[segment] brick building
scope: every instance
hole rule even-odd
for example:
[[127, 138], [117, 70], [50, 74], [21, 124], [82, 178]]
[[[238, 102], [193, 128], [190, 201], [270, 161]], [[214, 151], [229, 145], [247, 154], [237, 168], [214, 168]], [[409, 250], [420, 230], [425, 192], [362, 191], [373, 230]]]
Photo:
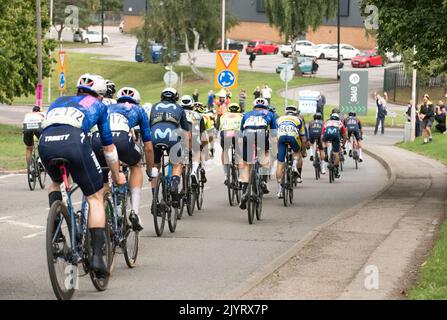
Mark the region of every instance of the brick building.
[[[228, 31], [227, 37], [238, 40], [263, 39], [283, 43], [284, 39], [274, 27], [270, 26], [264, 9], [262, 0], [227, 0], [227, 7], [239, 20], [239, 25]], [[360, 0], [340, 0], [341, 26], [341, 42], [350, 44], [360, 49], [373, 49], [376, 45], [376, 40], [372, 37], [367, 37], [365, 33], [364, 22], [360, 12], [359, 4]], [[147, 0], [124, 0], [124, 11], [125, 31], [127, 32], [136, 27], [142, 26], [142, 17], [147, 9]], [[337, 39], [337, 23], [336, 18], [325, 22], [314, 32], [310, 29], [304, 38], [315, 43], [336, 43]]]

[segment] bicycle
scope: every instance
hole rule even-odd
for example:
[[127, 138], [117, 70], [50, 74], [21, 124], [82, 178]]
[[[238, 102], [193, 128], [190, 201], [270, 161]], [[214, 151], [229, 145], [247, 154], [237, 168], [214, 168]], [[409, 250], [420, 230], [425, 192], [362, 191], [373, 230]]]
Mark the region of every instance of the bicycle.
[[[159, 175], [154, 193], [151, 207], [151, 211], [154, 221], [154, 226], [156, 233], [159, 237], [163, 234], [166, 218], [168, 219], [169, 232], [174, 233], [176, 229], [178, 217], [179, 208], [174, 208], [172, 205], [172, 199], [170, 182], [171, 172], [172, 168], [170, 164], [165, 164], [165, 157], [168, 157], [167, 151], [167, 147], [160, 147], [163, 154], [161, 158], [161, 175]], [[168, 171], [166, 175], [166, 167], [168, 167]]]
[[262, 210], [263, 193], [262, 186], [262, 176], [260, 172], [261, 166], [259, 157], [258, 152], [259, 147], [257, 141], [257, 134], [255, 134], [255, 153], [254, 157], [255, 159], [255, 163], [250, 165], [250, 173], [249, 180], [247, 188], [247, 208], [248, 220], [249, 224], [253, 224], [254, 220], [254, 216], [256, 215], [257, 220], [261, 220]]
[[110, 235], [112, 247], [112, 259], [111, 270], [114, 269], [115, 256], [118, 247], [122, 249], [126, 263], [129, 268], [135, 267], [139, 248], [139, 232], [133, 230], [129, 220], [131, 196], [129, 185], [129, 171], [127, 166], [123, 164], [123, 173], [126, 178], [126, 184], [122, 186], [119, 186], [112, 182], [111, 190], [104, 195], [105, 203], [106, 215], [113, 218], [108, 220], [111, 233]]
[[282, 195], [284, 206], [286, 207], [293, 204], [294, 182], [297, 179], [294, 177], [293, 166], [293, 152], [289, 144], [287, 144], [287, 151], [286, 162], [284, 165], [282, 178], [281, 182], [282, 190]]
[[28, 185], [31, 191], [35, 190], [36, 184], [38, 179], [41, 189], [45, 189], [46, 173], [44, 166], [41, 161], [39, 156], [37, 147], [38, 141], [34, 135], [34, 144], [31, 157], [30, 164], [27, 165], [27, 177]]
[[353, 142], [349, 141], [350, 145], [351, 143], [352, 149], [351, 151], [350, 149], [350, 154], [352, 151], [352, 159], [354, 160], [355, 164], [355, 169], [358, 170], [359, 156], [359, 151], [358, 144], [354, 136], [351, 137], [352, 141]]
[[[230, 206], [239, 205], [241, 198], [241, 189], [239, 185], [239, 167], [236, 161], [236, 155], [235, 146], [233, 142], [230, 149], [231, 159], [231, 163], [227, 165], [227, 177], [226, 175], [228, 199]], [[233, 139], [235, 139], [234, 137], [233, 135]]]
[[332, 143], [331, 142], [327, 142], [327, 148], [326, 157], [329, 157], [328, 165], [329, 177], [329, 182], [332, 183], [335, 181], [335, 157], [333, 153], [332, 147]]
[[180, 206], [178, 215], [178, 219], [182, 218], [185, 207], [189, 216], [192, 216], [194, 212], [194, 203], [192, 198], [191, 175], [191, 167], [192, 165], [191, 156], [189, 156], [189, 163], [184, 162], [182, 173], [182, 189], [180, 193]]
[[[110, 275], [104, 278], [98, 278], [95, 272], [89, 268], [89, 261], [93, 253], [92, 253], [90, 234], [88, 230], [88, 205], [85, 197], [83, 197], [81, 210], [75, 212], [71, 198], [73, 193], [80, 188], [75, 183], [71, 188], [68, 184], [68, 169], [70, 166], [70, 162], [62, 158], [57, 158], [50, 161], [50, 165], [59, 167], [60, 169], [67, 196], [66, 204], [62, 201], [58, 200], [53, 203], [50, 209], [47, 220], [46, 239], [46, 246], [47, 262], [50, 279], [54, 294], [60, 300], [64, 300], [71, 299], [78, 286], [78, 277], [84, 276], [88, 273], [94, 286], [98, 291], [104, 291], [107, 287]], [[112, 247], [110, 239], [110, 231], [109, 227], [110, 216], [106, 216], [106, 240], [103, 249], [103, 254], [108, 270], [110, 270], [112, 263]], [[78, 267], [80, 263], [83, 267], [85, 274], [78, 275]], [[58, 278], [58, 271], [61, 271], [62, 277]], [[61, 270], [58, 265], [62, 264]]]
[[197, 170], [198, 178], [198, 184], [191, 183], [192, 197], [192, 201], [193, 211], [194, 209], [194, 205], [196, 205], [198, 210], [202, 210], [203, 206], [203, 205], [204, 183], [205, 185], [204, 178], [205, 172], [202, 166], [202, 165], [201, 161]]
[[314, 157], [313, 166], [314, 167], [316, 180], [319, 180], [321, 176], [321, 164], [320, 153], [317, 142], [316, 144], [315, 142], [314, 147], [315, 153]]

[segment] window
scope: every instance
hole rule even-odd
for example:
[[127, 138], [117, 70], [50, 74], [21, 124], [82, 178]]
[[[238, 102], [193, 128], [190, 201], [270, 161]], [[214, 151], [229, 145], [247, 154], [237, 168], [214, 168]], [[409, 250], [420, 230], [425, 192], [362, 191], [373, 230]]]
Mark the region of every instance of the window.
[[340, 16], [343, 17], [349, 17], [350, 11], [350, 0], [341, 0], [339, 1], [340, 5], [340, 9], [339, 7], [340, 12]]
[[264, 0], [256, 0], [256, 9], [258, 13], [264, 13], [266, 12], [264, 4]]

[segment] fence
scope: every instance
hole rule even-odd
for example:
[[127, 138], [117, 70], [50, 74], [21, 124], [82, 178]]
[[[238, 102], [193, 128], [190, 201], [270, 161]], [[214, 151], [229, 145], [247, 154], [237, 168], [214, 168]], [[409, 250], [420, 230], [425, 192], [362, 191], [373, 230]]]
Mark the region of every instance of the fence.
[[[398, 65], [391, 67], [385, 69], [384, 76], [384, 81], [383, 88], [384, 92], [388, 92], [389, 98], [392, 102], [405, 104], [408, 103], [411, 98], [412, 79], [412, 75], [407, 75], [404, 64], [398, 64]], [[421, 102], [420, 99], [425, 93], [429, 93], [434, 103], [438, 101], [436, 100], [443, 98], [447, 92], [447, 84], [446, 86], [447, 79], [446, 75], [439, 75], [441, 76], [425, 79], [417, 78], [417, 101]]]

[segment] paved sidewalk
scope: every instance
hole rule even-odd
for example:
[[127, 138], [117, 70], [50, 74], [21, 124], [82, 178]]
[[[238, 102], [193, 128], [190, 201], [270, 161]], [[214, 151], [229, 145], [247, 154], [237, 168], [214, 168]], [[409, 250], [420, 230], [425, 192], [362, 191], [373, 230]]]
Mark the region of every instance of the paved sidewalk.
[[[421, 264], [427, 256], [443, 220], [447, 195], [447, 168], [438, 162], [395, 147], [391, 141], [380, 136], [368, 138], [368, 151], [378, 157], [388, 170], [390, 175], [390, 183], [384, 190], [370, 200], [343, 213], [312, 234], [304, 241], [296, 246], [296, 252], [281, 264], [277, 262], [277, 269], [269, 277], [258, 277], [258, 284], [251, 287], [243, 286], [234, 292], [234, 297], [246, 299], [404, 299], [403, 293], [414, 281]], [[378, 288], [372, 289], [367, 285], [375, 283], [369, 275], [378, 270]], [[343, 178], [334, 185], [334, 188], [343, 188]]]

